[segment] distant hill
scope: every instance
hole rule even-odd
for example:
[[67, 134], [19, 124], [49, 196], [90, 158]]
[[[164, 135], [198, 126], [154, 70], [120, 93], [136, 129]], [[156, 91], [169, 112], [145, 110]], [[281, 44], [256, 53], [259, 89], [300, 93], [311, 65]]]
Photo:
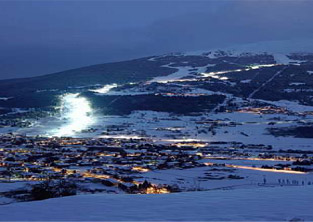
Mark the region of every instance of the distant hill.
[[[94, 65], [36, 77], [19, 79], [4, 80], [0, 81], [0, 98], [10, 98], [8, 99], [0, 99], [0, 107], [14, 108], [39, 108], [57, 105], [59, 101], [58, 96], [67, 92], [76, 92], [83, 93], [94, 87], [100, 87], [106, 84], [116, 83], [120, 86], [127, 83], [144, 82], [156, 78], [167, 79], [171, 76], [178, 78], [189, 78], [189, 81], [172, 83], [177, 87], [181, 87], [181, 90], [202, 89], [208, 90], [218, 94], [223, 93], [231, 94], [238, 97], [260, 99], [274, 101], [283, 100], [296, 101], [303, 105], [313, 105], [313, 83], [312, 79], [313, 69], [313, 53], [291, 53], [287, 54], [262, 52], [246, 52], [239, 50], [215, 50], [209, 51], [186, 53], [174, 53], [148, 57], [127, 61]], [[116, 104], [111, 105], [112, 110], [106, 110], [106, 112], [128, 113], [134, 109], [147, 109], [147, 106], [154, 107], [153, 110], [159, 111], [174, 110], [175, 105], [189, 103], [198, 108], [179, 111], [183, 112], [187, 111], [192, 112], [202, 107], [209, 110], [210, 106], [203, 106], [204, 101], [197, 98], [164, 99], [160, 96], [146, 96], [128, 97], [124, 95], [122, 108]], [[171, 83], [160, 82], [158, 88], [151, 91], [152, 85], [148, 84], [147, 93], [164, 92], [171, 93]], [[88, 97], [94, 102], [96, 107], [100, 105], [107, 105], [113, 97], [99, 97], [89, 92]], [[162, 103], [169, 103], [165, 109]], [[210, 97], [210, 102], [215, 103]]]
[[37, 90], [58, 89], [66, 89], [69, 87], [75, 87], [98, 84], [123, 83], [147, 80], [157, 76], [166, 76], [176, 71], [177, 69], [161, 66], [167, 64], [166, 61], [162, 61], [154, 62], [149, 60], [149, 58], [142, 58], [133, 60], [121, 62], [109, 63], [89, 66], [65, 71], [36, 77], [16, 79], [4, 80], [0, 80], [0, 97], [12, 97], [23, 95], [26, 93], [31, 93]]

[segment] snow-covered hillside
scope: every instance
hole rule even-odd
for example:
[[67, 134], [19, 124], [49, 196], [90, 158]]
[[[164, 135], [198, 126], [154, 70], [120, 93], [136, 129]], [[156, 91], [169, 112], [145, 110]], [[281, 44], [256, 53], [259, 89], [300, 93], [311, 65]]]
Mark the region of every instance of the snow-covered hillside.
[[0, 207], [0, 220], [5, 221], [92, 221], [96, 220], [107, 221], [162, 221], [166, 220], [175, 221], [191, 221], [224, 220], [241, 221], [245, 220], [278, 221], [283, 221], [295, 219], [309, 220], [313, 220], [313, 214], [311, 210], [311, 206], [313, 199], [313, 187], [289, 187], [277, 188], [265, 187], [257, 189], [231, 190], [223, 190], [203, 192], [176, 193], [172, 194], [152, 195], [85, 195], [23, 203], [13, 204]]
[[[190, 55], [200, 55], [204, 53], [209, 52], [223, 51], [231, 53], [233, 56], [237, 56], [243, 53], [249, 53], [258, 54], [262, 53], [275, 54], [284, 54], [309, 52], [313, 52], [313, 39], [292, 39], [294, 40], [264, 41], [251, 43], [234, 45], [222, 48], [219, 48], [203, 50], [191, 51], [183, 54]], [[211, 57], [214, 58], [214, 53], [211, 53]]]

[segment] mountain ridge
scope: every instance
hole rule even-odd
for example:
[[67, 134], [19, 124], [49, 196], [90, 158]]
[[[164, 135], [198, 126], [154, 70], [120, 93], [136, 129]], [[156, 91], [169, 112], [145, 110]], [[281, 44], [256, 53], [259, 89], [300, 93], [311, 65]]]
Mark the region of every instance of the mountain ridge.
[[[165, 93], [172, 93], [173, 88], [170, 83], [174, 84], [180, 82], [180, 87], [187, 84], [192, 88], [196, 87], [218, 93], [231, 94], [238, 97], [247, 98], [251, 97], [273, 101], [283, 100], [300, 101], [303, 106], [313, 103], [312, 98], [313, 83], [309, 78], [313, 70], [313, 54], [309, 52], [284, 54], [279, 53], [227, 50], [212, 50], [195, 53], [171, 53], [158, 56], [153, 56], [119, 62], [99, 64], [36, 77], [0, 81], [0, 97], [11, 99], [0, 101], [0, 107], [20, 107], [21, 103], [26, 105], [21, 107], [36, 107], [56, 105], [59, 96], [67, 92], [83, 92], [104, 85], [112, 84], [125, 85], [132, 83], [136, 85], [127, 86], [126, 88], [140, 87], [144, 91], [148, 90], [145, 85], [157, 89], [152, 93], [164, 93], [160, 88], [165, 87]], [[91, 95], [92, 99], [98, 97]], [[154, 81], [159, 85], [153, 85]]]

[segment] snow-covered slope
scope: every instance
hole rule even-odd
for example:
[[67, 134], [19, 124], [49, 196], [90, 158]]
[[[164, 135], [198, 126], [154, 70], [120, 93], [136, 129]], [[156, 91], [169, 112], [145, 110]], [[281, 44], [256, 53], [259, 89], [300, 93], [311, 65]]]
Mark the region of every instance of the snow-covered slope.
[[174, 221], [181, 220], [187, 221], [226, 220], [238, 221], [243, 220], [279, 221], [295, 219], [313, 220], [313, 214], [311, 209], [311, 205], [313, 200], [313, 187], [309, 186], [299, 186], [297, 187], [268, 188], [236, 190], [224, 190], [201, 192], [180, 193], [159, 195], [87, 195], [77, 196], [24, 203], [13, 204], [0, 207], [0, 220], [9, 221], [60, 221], [74, 221], [78, 220], [91, 221], [97, 220], [106, 221], [134, 221], [149, 220], [153, 221], [166, 220]]
[[278, 53], [286, 53], [284, 54], [303, 52], [312, 52], [313, 50], [313, 39], [294, 39], [290, 40], [268, 41], [257, 42], [248, 44], [243, 44], [232, 46], [225, 49], [232, 50], [234, 50], [246, 52], [253, 52], [257, 53], [261, 52]]
[[234, 45], [222, 48], [192, 51], [183, 54], [190, 55], [202, 55], [203, 53], [212, 52], [210, 57], [214, 57], [214, 52], [221, 51], [228, 52], [232, 54], [233, 56], [237, 56], [243, 53], [253, 53], [257, 54], [266, 52], [270, 54], [274, 53], [281, 54], [298, 53], [305, 52], [313, 52], [313, 39], [295, 39], [291, 40], [269, 41], [256, 42], [252, 43]]
[[313, 39], [295, 39], [293, 40], [267, 41], [244, 44], [235, 45], [227, 47], [215, 49], [201, 50], [194, 51], [183, 53], [182, 54], [186, 55], [190, 55], [197, 56], [206, 55], [210, 58], [216, 58], [227, 55], [235, 57], [246, 56], [249, 54], [254, 55], [262, 54], [266, 54], [273, 55], [275, 60], [279, 64], [287, 64], [292, 63], [298, 61], [290, 59], [287, 55], [294, 53], [304, 53], [313, 52]]

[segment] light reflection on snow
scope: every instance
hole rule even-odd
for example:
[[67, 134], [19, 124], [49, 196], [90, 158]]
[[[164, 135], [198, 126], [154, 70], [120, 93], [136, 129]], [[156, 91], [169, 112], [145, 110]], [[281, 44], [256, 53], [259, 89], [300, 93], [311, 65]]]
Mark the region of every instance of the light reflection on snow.
[[107, 93], [112, 89], [118, 86], [117, 84], [113, 83], [114, 84], [109, 84], [105, 85], [102, 87], [97, 89], [93, 89], [89, 90], [89, 91], [101, 94], [105, 94]]
[[87, 128], [93, 123], [94, 123], [94, 119], [92, 115], [92, 110], [91, 106], [89, 102], [86, 98], [82, 97], [79, 97], [79, 93], [69, 93], [71, 94], [66, 94], [61, 98], [62, 102], [61, 109], [61, 118], [65, 120], [66, 124], [59, 129], [57, 131], [54, 135], [55, 136], [71, 136], [78, 132], [79, 132]]
[[[282, 64], [254, 64], [244, 68], [228, 70], [209, 72], [202, 72], [200, 68], [205, 68], [203, 67], [198, 67], [198, 71], [194, 71], [200, 73], [200, 76], [198, 76], [194, 78], [181, 78], [188, 76], [189, 72], [189, 69], [194, 67], [174, 67], [179, 69], [178, 70], [178, 71], [174, 73], [167, 76], [165, 76], [157, 77], [150, 81], [148, 81], [148, 83], [155, 82], [161, 83], [180, 82], [184, 82], [197, 81], [202, 77], [209, 78], [213, 78], [226, 81], [227, 79], [228, 81], [228, 77], [222, 76], [218, 76], [220, 75], [237, 72], [249, 71], [250, 70], [255, 70], [263, 68], [277, 66]], [[215, 66], [210, 64], [208, 66], [204, 66], [206, 67]], [[162, 66], [165, 67], [167, 66]]]
[[144, 137], [136, 135], [102, 135], [97, 138], [107, 138], [122, 139], [146, 139], [146, 137]]
[[271, 67], [279, 65], [280, 64], [262, 64], [258, 65], [252, 65], [248, 67], [243, 69], [239, 69], [229, 70], [213, 72], [206, 73], [202, 73], [200, 74], [204, 77], [210, 77], [219, 79], [223, 80], [227, 80], [227, 77], [221, 77], [221, 78], [217, 75], [228, 74], [226, 73], [241, 72], [246, 71], [259, 69], [262, 68]]

